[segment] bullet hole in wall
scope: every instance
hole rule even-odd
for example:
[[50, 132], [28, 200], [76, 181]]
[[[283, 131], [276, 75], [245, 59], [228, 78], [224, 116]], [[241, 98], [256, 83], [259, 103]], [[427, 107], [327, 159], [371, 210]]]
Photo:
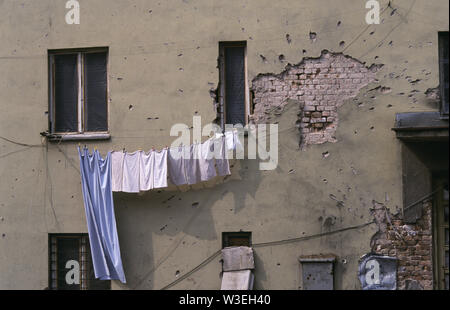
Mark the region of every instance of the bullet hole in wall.
[[286, 34], [286, 39], [288, 44], [291, 44], [292, 40], [293, 39], [291, 39], [289, 34]]

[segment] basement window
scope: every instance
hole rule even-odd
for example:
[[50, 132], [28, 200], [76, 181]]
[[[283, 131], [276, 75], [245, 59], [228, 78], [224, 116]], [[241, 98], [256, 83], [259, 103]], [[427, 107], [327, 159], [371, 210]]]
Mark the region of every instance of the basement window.
[[247, 79], [246, 46], [246, 41], [239, 42], [219, 42], [219, 77], [220, 81], [219, 96], [219, 100], [221, 120], [221, 126], [225, 129], [225, 124], [229, 124], [233, 125], [240, 124], [244, 126], [248, 123], [249, 107], [249, 95]]
[[223, 232], [222, 235], [222, 248], [238, 246], [242, 246], [251, 247], [251, 232]]
[[54, 290], [106, 290], [111, 288], [111, 281], [107, 280], [99, 280], [95, 278], [91, 257], [88, 234], [49, 234], [49, 289]]
[[107, 72], [108, 48], [93, 48], [77, 50], [49, 50], [49, 96], [50, 100], [49, 115], [49, 132], [68, 138], [103, 138], [108, 137], [108, 107], [107, 103], [108, 93]]
[[449, 32], [438, 32], [439, 40], [439, 63], [440, 85], [440, 89], [441, 105], [440, 109], [442, 117], [448, 118], [449, 114], [449, 40]]

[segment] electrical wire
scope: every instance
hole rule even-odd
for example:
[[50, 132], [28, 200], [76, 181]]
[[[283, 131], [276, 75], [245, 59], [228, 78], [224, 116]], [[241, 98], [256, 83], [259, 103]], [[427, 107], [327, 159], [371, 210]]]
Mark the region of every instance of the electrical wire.
[[[354, 226], [344, 228], [333, 231], [316, 234], [308, 236], [301, 237], [269, 242], [253, 244], [252, 246], [253, 248], [269, 246], [274, 246], [284, 244], [304, 241], [329, 235], [343, 232], [356, 229], [360, 229], [375, 223], [375, 221], [371, 221], [366, 223]], [[209, 263], [221, 253], [221, 250], [218, 250], [191, 270], [176, 280], [165, 286], [160, 290], [165, 290], [175, 285], [191, 275]]]

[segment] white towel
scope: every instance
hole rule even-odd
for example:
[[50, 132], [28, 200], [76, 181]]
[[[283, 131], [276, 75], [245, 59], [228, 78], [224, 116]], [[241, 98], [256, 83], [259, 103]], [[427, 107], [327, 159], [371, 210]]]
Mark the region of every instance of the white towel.
[[227, 149], [227, 151], [233, 150], [235, 149], [234, 132], [235, 131], [226, 131], [225, 133], [225, 137]]
[[111, 152], [111, 171], [112, 191], [117, 192], [123, 191], [122, 190], [123, 174], [123, 170], [124, 152], [120, 151], [116, 152], [115, 151]]
[[169, 178], [172, 183], [177, 186], [187, 184], [187, 179], [185, 173], [185, 168], [183, 156], [184, 151], [184, 147], [180, 147], [174, 148], [170, 148], [168, 152], [168, 168]]
[[153, 188], [154, 188], [154, 170], [155, 156], [155, 152], [151, 151], [148, 153], [141, 151], [140, 159], [139, 172], [139, 187], [140, 191], [147, 191]]
[[223, 137], [216, 139], [214, 139], [214, 153], [216, 160], [216, 165], [218, 173], [219, 177], [220, 176], [230, 175], [231, 173], [228, 159], [226, 143], [225, 137], [221, 136]]
[[212, 140], [207, 140], [202, 144], [198, 147], [199, 157], [199, 165], [200, 175], [201, 181], [207, 181], [213, 178], [217, 175], [216, 173], [214, 160], [213, 145]]
[[184, 158], [185, 173], [186, 175], [187, 183], [191, 185], [191, 184], [195, 184], [201, 182], [198, 154], [199, 152], [198, 153], [199, 144], [192, 144], [192, 145], [188, 147], [188, 146], [185, 147]]
[[167, 149], [163, 149], [162, 151], [158, 152], [153, 152], [154, 154], [154, 164], [152, 168], [153, 168], [153, 188], [163, 188], [168, 186], [167, 183]]
[[125, 153], [123, 167], [123, 176], [122, 191], [132, 193], [138, 193], [140, 188], [139, 184], [140, 172], [140, 158], [141, 152], [137, 151], [132, 153]]

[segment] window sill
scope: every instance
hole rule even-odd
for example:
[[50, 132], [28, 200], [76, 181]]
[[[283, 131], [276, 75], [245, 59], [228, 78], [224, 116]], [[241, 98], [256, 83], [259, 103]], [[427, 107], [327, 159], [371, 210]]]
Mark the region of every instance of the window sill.
[[41, 134], [47, 137], [48, 141], [52, 142], [69, 141], [73, 141], [92, 140], [109, 140], [112, 136], [108, 133], [95, 133], [73, 134], [56, 134], [44, 133], [46, 134]]

